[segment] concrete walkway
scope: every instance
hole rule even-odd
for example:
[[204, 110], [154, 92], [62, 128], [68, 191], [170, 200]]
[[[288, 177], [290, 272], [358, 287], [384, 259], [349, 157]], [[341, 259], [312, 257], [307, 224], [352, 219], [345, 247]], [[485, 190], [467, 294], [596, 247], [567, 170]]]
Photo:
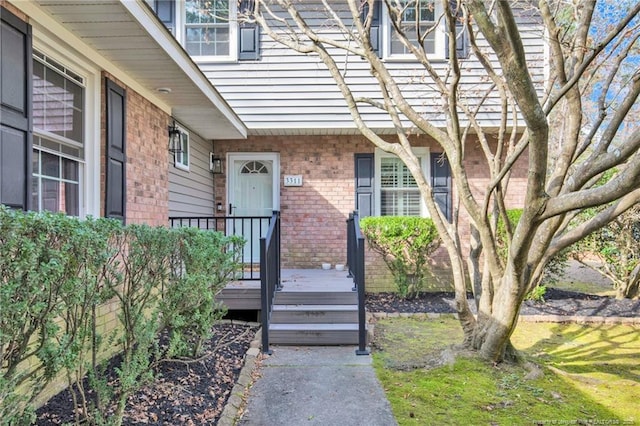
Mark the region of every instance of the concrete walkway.
[[390, 405], [375, 375], [371, 362], [371, 356], [355, 356], [355, 347], [350, 346], [336, 347], [292, 347], [274, 346], [272, 355], [265, 359], [260, 370], [261, 377], [251, 387], [246, 410], [238, 424], [243, 425], [277, 425], [281, 426], [316, 425], [346, 425], [388, 426], [397, 424], [391, 412]]

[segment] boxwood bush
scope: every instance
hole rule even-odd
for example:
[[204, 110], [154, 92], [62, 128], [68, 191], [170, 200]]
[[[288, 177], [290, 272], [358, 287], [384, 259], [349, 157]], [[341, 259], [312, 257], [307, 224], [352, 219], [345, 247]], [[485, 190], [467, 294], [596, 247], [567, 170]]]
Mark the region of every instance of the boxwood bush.
[[391, 216], [384, 216], [380, 217], [367, 217], [360, 220], [361, 229], [368, 242], [370, 248], [379, 253], [391, 271], [399, 295], [404, 298], [414, 298], [424, 289], [427, 274], [430, 270], [429, 257], [440, 245], [441, 241], [432, 220], [428, 218]]
[[[47, 384], [62, 377], [67, 377], [77, 409], [76, 422], [100, 423], [106, 419], [104, 409], [115, 404], [117, 408], [108, 421], [120, 424], [127, 397], [152, 376], [152, 364], [167, 356], [197, 356], [202, 341], [210, 336], [212, 326], [223, 314], [223, 308], [214, 302], [214, 297], [238, 272], [243, 241], [214, 232], [188, 228], [176, 229], [138, 225], [123, 226], [120, 222], [107, 219], [77, 219], [63, 214], [23, 212], [0, 206], [0, 418], [9, 424], [30, 424], [34, 419], [32, 405]], [[99, 362], [109, 345], [122, 354], [122, 361], [117, 370], [117, 383], [106, 384], [107, 376]], [[98, 324], [101, 305], [116, 306], [118, 326], [100, 334]], [[171, 336], [168, 348], [160, 351], [160, 339], [164, 329]], [[89, 397], [81, 379], [89, 375], [93, 397]]]

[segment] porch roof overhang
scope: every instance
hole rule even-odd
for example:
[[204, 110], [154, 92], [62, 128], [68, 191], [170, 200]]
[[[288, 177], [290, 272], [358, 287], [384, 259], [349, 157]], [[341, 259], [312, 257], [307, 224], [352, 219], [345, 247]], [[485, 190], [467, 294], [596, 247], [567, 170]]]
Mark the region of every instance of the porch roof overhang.
[[173, 36], [158, 19], [144, 0], [107, 0], [93, 1], [36, 0], [28, 2], [16, 1], [12, 3], [45, 28], [84, 54], [104, 69], [137, 89], [141, 89], [143, 95], [190, 129], [206, 139], [242, 139], [247, 137], [247, 129], [245, 125]]
[[[362, 133], [355, 125], [347, 126], [333, 125], [335, 126], [297, 127], [274, 126], [270, 127], [249, 128], [249, 136], [329, 136], [362, 135]], [[394, 127], [372, 126], [368, 128], [377, 135], [385, 136], [388, 135], [396, 135], [398, 130]], [[483, 126], [483, 130], [488, 133], [497, 133], [500, 128], [500, 123], [492, 122], [488, 122]], [[424, 133], [412, 126], [409, 125], [404, 129], [406, 134], [419, 135]], [[525, 131], [525, 127], [521, 125], [515, 129], [519, 132]], [[469, 135], [475, 135], [476, 131], [473, 128], [469, 130]], [[441, 130], [446, 131], [446, 127], [440, 126]]]

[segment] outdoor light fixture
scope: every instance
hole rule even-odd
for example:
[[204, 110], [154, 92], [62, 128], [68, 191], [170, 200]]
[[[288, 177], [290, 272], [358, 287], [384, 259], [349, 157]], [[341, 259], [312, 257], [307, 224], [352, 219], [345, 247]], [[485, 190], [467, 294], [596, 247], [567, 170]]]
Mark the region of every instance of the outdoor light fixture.
[[222, 159], [216, 156], [215, 155], [214, 153], [210, 153], [210, 171], [214, 174], [221, 174], [223, 173], [222, 164]]
[[177, 126], [175, 122], [172, 125], [168, 126], [169, 146], [169, 151], [172, 153], [178, 153], [182, 152], [181, 141], [181, 131]]

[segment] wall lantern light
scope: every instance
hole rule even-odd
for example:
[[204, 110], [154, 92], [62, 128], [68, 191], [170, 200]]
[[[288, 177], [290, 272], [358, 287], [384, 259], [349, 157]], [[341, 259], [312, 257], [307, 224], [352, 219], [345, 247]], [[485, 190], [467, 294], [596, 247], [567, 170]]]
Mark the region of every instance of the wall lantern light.
[[172, 153], [178, 153], [182, 152], [181, 135], [181, 131], [177, 126], [175, 122], [172, 125], [168, 126], [169, 146], [169, 151]]
[[223, 173], [222, 160], [221, 158], [217, 157], [214, 153], [210, 153], [210, 171], [214, 174], [221, 174]]

